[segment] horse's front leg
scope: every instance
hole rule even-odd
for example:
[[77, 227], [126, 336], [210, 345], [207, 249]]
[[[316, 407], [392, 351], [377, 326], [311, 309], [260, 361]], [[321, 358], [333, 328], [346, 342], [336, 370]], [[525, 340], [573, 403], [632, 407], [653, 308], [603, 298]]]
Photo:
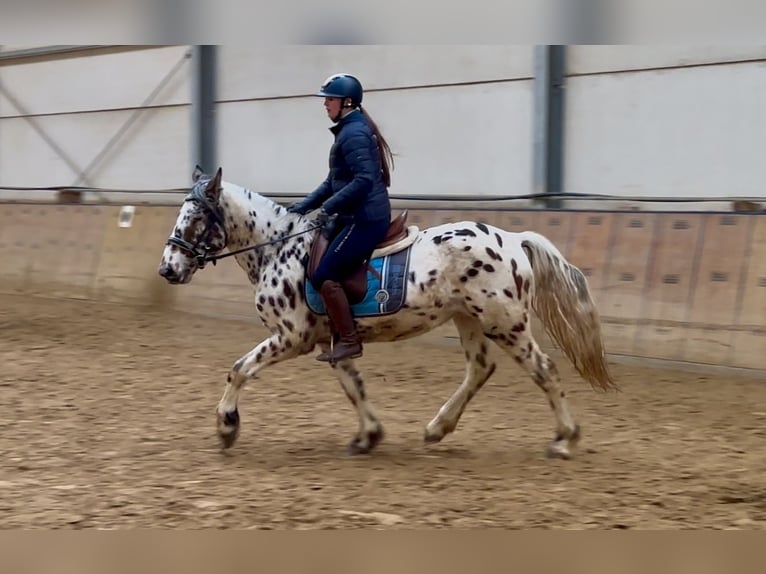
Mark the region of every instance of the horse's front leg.
[[228, 376], [224, 392], [217, 407], [217, 428], [218, 434], [224, 448], [228, 448], [232, 446], [238, 437], [240, 425], [238, 406], [239, 393], [246, 382], [256, 376], [259, 371], [268, 366], [296, 356], [301, 354], [300, 345], [282, 334], [275, 334], [263, 341], [250, 351], [235, 362]]

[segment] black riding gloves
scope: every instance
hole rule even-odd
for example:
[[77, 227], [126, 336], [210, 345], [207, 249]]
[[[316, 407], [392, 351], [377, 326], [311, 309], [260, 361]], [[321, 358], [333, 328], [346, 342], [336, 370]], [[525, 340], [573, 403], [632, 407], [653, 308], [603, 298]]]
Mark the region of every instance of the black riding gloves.
[[324, 226], [330, 219], [330, 215], [322, 208], [317, 214], [314, 220], [317, 226]]
[[301, 202], [296, 202], [289, 206], [286, 210], [290, 213], [296, 213], [301, 215], [305, 215], [310, 210], [305, 207]]

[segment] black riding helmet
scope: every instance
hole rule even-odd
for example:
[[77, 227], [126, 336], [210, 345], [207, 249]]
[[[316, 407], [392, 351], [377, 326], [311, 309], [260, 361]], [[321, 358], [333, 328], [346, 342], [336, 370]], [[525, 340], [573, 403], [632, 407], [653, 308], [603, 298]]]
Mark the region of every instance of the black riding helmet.
[[352, 103], [352, 107], [357, 107], [361, 105], [363, 97], [363, 87], [359, 80], [355, 77], [349, 74], [335, 74], [325, 80], [316, 96], [327, 97], [350, 98]]

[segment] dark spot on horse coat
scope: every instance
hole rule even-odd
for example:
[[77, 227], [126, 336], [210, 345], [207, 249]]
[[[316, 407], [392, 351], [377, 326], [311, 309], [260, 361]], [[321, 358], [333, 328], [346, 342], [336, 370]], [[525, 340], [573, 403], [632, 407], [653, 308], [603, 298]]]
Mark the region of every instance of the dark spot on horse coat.
[[479, 260], [475, 260], [472, 267], [479, 268], [483, 266], [483, 261]]
[[503, 241], [501, 236], [497, 233], [495, 233], [495, 237], [499, 247], [503, 248]]
[[478, 270], [474, 268], [471, 268], [466, 271], [467, 275], [473, 277], [477, 275], [478, 275], [479, 271]]
[[483, 269], [488, 272], [494, 272], [495, 270], [493, 266], [489, 264], [485, 264], [487, 265], [484, 265]]
[[415, 281], [415, 275], [414, 271], [410, 271], [408, 278], [409, 278], [409, 282], [413, 283], [414, 285]]
[[505, 288], [504, 287], [503, 292], [508, 298], [512, 299], [514, 298], [513, 294], [511, 290], [507, 288]]
[[530, 287], [530, 282], [528, 278], [524, 280], [523, 288], [526, 293], [529, 293]]
[[440, 236], [436, 236], [432, 238], [433, 243], [437, 245], [439, 245], [442, 241], [442, 237]]
[[486, 251], [493, 260], [502, 261], [502, 256], [500, 255], [491, 248], [490, 247], [486, 247]]
[[519, 299], [521, 299], [522, 281], [523, 281], [521, 276], [517, 274], [518, 265], [515, 259], [512, 259], [511, 263], [512, 267], [512, 273], [516, 287], [517, 291], [517, 295]]
[[476, 227], [484, 233], [488, 235], [490, 234], [489, 230], [486, 225], [480, 222], [476, 222]]
[[286, 298], [291, 309], [296, 309], [296, 297], [294, 288], [290, 284], [287, 280], [283, 280], [283, 292]]
[[461, 229], [454, 232], [455, 236], [465, 236], [476, 237], [476, 233], [469, 229]]

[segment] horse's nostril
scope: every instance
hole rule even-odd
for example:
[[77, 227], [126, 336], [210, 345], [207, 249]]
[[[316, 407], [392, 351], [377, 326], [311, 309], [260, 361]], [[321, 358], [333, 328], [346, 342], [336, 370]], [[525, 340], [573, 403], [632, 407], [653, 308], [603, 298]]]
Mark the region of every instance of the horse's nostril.
[[172, 278], [174, 274], [172, 269], [168, 266], [162, 266], [159, 271], [159, 273], [162, 277], [167, 278]]

